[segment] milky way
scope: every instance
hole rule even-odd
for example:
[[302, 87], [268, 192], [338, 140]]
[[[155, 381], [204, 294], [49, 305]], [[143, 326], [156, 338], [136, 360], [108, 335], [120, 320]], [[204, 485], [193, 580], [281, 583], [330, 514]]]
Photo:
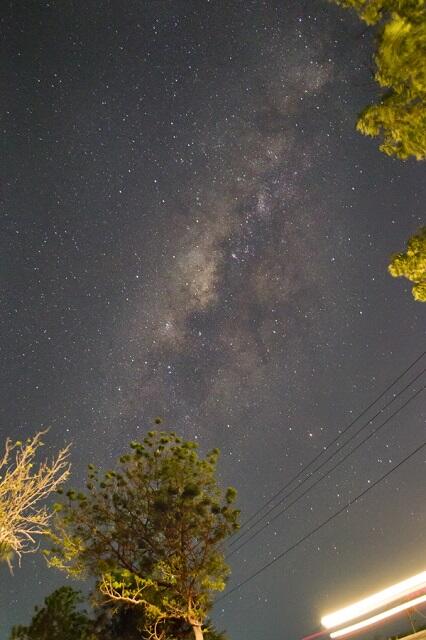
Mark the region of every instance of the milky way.
[[[124, 313], [125, 328], [118, 343], [132, 347], [126, 355], [119, 392], [124, 394], [122, 404], [115, 397], [111, 403], [123, 413], [134, 413], [136, 406], [164, 406], [164, 411], [170, 411], [170, 404], [199, 431], [199, 412], [219, 411], [222, 424], [230, 410], [236, 412], [237, 398], [252, 397], [259, 384], [265, 385], [285, 348], [294, 353], [298, 345], [289, 345], [295, 320], [303, 323], [309, 316], [305, 308], [302, 321], [298, 298], [310, 292], [309, 314], [316, 314], [325, 304], [325, 289], [330, 290], [336, 279], [332, 264], [326, 255], [327, 233], [321, 239], [316, 224], [335, 225], [338, 231], [339, 223], [312, 198], [309, 189], [310, 174], [319, 162], [317, 149], [326, 143], [326, 133], [321, 130], [309, 144], [298, 139], [296, 126], [319, 100], [332, 75], [332, 64], [315, 60], [309, 50], [298, 63], [280, 71], [280, 92], [275, 79], [264, 86], [260, 95], [251, 96], [250, 103], [241, 109], [237, 125], [227, 126], [228, 117], [216, 124], [219, 140], [197, 140], [209, 160], [219, 165], [209, 178], [195, 179], [181, 191], [178, 213], [170, 204], [161, 234], [150, 249], [148, 262], [135, 277], [142, 280], [141, 288], [131, 302], [133, 311]], [[186, 393], [180, 392], [189, 372], [190, 378]]]
[[[372, 35], [351, 14], [324, 2], [170, 0], [112, 2], [96, 0], [87, 6], [41, 1], [27, 8], [10, 2], [3, 17], [5, 50], [2, 128], [7, 160], [2, 171], [2, 390], [3, 434], [19, 438], [49, 424], [51, 447], [73, 440], [73, 480], [78, 485], [89, 462], [108, 466], [161, 415], [165, 426], [199, 442], [202, 452], [215, 445], [222, 449], [220, 479], [238, 488], [242, 513], [248, 516], [328, 442], [418, 355], [424, 342], [424, 308], [412, 301], [408, 287], [386, 274], [389, 257], [421, 223], [425, 197], [424, 170], [419, 163], [394, 161], [379, 153], [376, 141], [359, 136], [354, 129], [357, 113], [377, 95], [371, 76]], [[214, 608], [217, 626], [227, 628], [231, 640], [290, 640], [311, 632], [323, 612], [376, 584], [380, 587], [423, 568], [425, 523], [424, 454], [302, 547]], [[243, 579], [358, 493], [425, 438], [424, 400], [419, 397], [328, 480], [232, 558], [232, 585]], [[14, 578], [1, 580], [4, 627], [28, 620], [33, 606], [63, 580], [37, 557], [27, 558]]]

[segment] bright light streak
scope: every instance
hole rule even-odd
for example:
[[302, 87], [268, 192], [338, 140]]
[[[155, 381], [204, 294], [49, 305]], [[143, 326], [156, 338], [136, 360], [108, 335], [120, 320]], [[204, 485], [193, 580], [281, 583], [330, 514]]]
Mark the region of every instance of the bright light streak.
[[409, 595], [414, 591], [426, 587], [426, 571], [423, 572], [385, 589], [353, 604], [328, 615], [324, 616], [321, 620], [322, 625], [327, 629], [336, 627], [391, 603], [404, 596]]
[[354, 632], [374, 624], [389, 617], [393, 616], [405, 610], [422, 603], [426, 602], [426, 594], [416, 598], [385, 611], [367, 619], [354, 624], [329, 634], [331, 638], [338, 638]]

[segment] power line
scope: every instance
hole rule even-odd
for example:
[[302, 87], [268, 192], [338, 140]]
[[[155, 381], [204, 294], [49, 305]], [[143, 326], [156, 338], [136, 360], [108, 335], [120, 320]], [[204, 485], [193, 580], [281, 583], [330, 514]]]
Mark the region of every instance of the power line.
[[[426, 384], [416, 392], [402, 405], [382, 423], [373, 429], [373, 431], [361, 441], [332, 467], [325, 472], [317, 481], [312, 484], [303, 492], [276, 514], [259, 529], [237, 547], [229, 552], [225, 557], [227, 559], [251, 541], [280, 516], [284, 514], [289, 509], [302, 498], [319, 484], [323, 480], [329, 477], [332, 472], [337, 468], [359, 448], [373, 436], [414, 399], [419, 394], [426, 389]], [[324, 464], [330, 460], [334, 455], [334, 454], [326, 460]], [[274, 507], [275, 509], [284, 499]], [[416, 377], [419, 377], [425, 370], [424, 371]]]
[[286, 549], [272, 560], [263, 566], [254, 573], [231, 589], [216, 600], [215, 604], [224, 599], [259, 575], [268, 568], [281, 559], [317, 532], [363, 497], [371, 490], [388, 477], [405, 463], [413, 457], [426, 446], [426, 442], [424, 442], [416, 448], [396, 465], [388, 471], [372, 484], [354, 498], [350, 500], [342, 507], [312, 530]]
[[400, 374], [383, 390], [379, 396], [364, 409], [361, 413], [357, 415], [351, 423], [330, 442], [308, 463], [291, 479], [282, 487], [265, 503], [245, 521], [241, 524], [240, 531], [277, 497], [306, 471], [310, 467], [334, 444], [362, 417], [367, 413], [369, 409], [373, 407], [399, 380], [423, 358], [426, 353], [426, 351], [424, 351]]
[[[315, 473], [321, 469], [340, 452], [355, 438], [365, 429], [403, 393], [426, 371], [424, 368], [420, 373], [410, 380], [411, 381], [389, 400], [379, 411], [348, 438], [345, 442], [314, 469], [308, 473], [308, 474], [303, 480], [299, 480], [298, 484], [289, 491], [274, 505], [265, 513], [252, 523], [249, 527], [230, 542], [231, 547], [235, 544], [251, 531], [257, 524], [263, 520], [273, 511], [311, 478]], [[275, 496], [276, 497], [299, 476], [301, 472], [299, 472], [295, 478], [285, 485]], [[330, 446], [326, 447], [316, 457], [314, 461], [320, 458]], [[346, 432], [343, 432], [333, 441], [336, 442]], [[307, 465], [312, 466], [312, 461]], [[270, 499], [267, 504], [271, 503]], [[306, 466], [302, 471], [306, 470]]]
[[241, 531], [284, 491], [290, 486], [316, 462], [332, 446], [361, 418], [410, 370], [424, 357], [426, 351], [424, 351], [401, 373], [362, 411], [332, 440], [312, 459], [269, 499], [242, 523], [238, 535], [230, 544], [234, 544], [245, 534]]
[[[424, 369], [418, 374], [374, 415], [369, 421], [365, 423], [356, 431], [345, 442], [314, 469], [292, 489], [288, 492], [262, 516], [256, 520], [242, 533], [230, 543], [230, 547], [234, 545], [245, 536], [258, 524], [268, 516], [273, 511], [303, 485], [308, 480], [338, 454], [382, 413], [404, 392], [417, 381], [417, 379], [425, 373], [426, 369]], [[381, 426], [385, 424], [408, 403], [405, 403], [384, 422]], [[351, 454], [348, 454], [332, 469], [327, 472], [328, 474], [333, 470]], [[351, 451], [354, 452], [362, 443], [369, 439], [369, 436]], [[306, 491], [298, 497], [306, 496]], [[239, 548], [245, 544], [243, 543], [237, 547]], [[373, 435], [378, 429], [372, 432]], [[311, 487], [315, 487], [315, 482]], [[235, 552], [233, 550], [229, 555]]]

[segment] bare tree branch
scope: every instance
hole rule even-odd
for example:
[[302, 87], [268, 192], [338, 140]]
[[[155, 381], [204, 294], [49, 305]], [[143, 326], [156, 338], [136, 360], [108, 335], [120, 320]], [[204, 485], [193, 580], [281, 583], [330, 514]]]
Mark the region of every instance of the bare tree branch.
[[52, 514], [42, 502], [60, 486], [69, 477], [70, 465], [68, 461], [70, 445], [61, 450], [57, 456], [50, 461], [45, 461], [39, 464], [38, 469], [34, 471], [34, 460], [39, 449], [43, 444], [41, 438], [47, 431], [41, 431], [24, 443], [19, 442], [13, 443], [9, 438], [6, 442], [3, 456], [0, 460], [0, 483], [0, 559], [6, 562], [12, 572], [12, 559], [15, 554], [20, 561], [22, 554], [35, 552], [38, 548], [35, 536], [44, 535], [48, 532], [49, 522]]

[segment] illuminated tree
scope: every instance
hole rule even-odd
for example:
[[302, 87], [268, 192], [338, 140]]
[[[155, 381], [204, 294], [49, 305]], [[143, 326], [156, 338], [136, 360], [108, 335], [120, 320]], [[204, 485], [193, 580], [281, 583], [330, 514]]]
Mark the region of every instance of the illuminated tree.
[[407, 243], [407, 249], [405, 253], [399, 253], [394, 255], [388, 269], [391, 275], [395, 277], [405, 277], [415, 284], [412, 289], [412, 293], [414, 298], [419, 301], [426, 302], [426, 226], [410, 238]]
[[[93, 627], [96, 640], [139, 640], [147, 635], [144, 632], [147, 626], [146, 616], [143, 608], [122, 604], [115, 601], [102, 605], [96, 612], [96, 618], [93, 623]], [[194, 636], [190, 625], [181, 620], [169, 620], [164, 624], [165, 637], [168, 640], [189, 640]], [[227, 640], [226, 636], [222, 633], [217, 631], [208, 623], [204, 632], [204, 640]]]
[[377, 51], [375, 57], [376, 68], [375, 79], [382, 88], [386, 90], [377, 104], [370, 105], [361, 114], [357, 123], [357, 129], [365, 135], [382, 137], [379, 149], [388, 155], [404, 159], [411, 157], [421, 160], [426, 159], [426, 11], [425, 0], [334, 0], [337, 4], [356, 10], [361, 19], [370, 25], [379, 25]]
[[27, 439], [25, 443], [17, 442], [13, 443], [9, 438], [6, 442], [4, 453], [0, 461], [0, 560], [7, 562], [11, 571], [13, 556], [18, 556], [19, 561], [23, 553], [30, 553], [37, 550], [37, 537], [48, 533], [49, 522], [52, 514], [43, 503], [45, 499], [59, 488], [69, 475], [69, 464], [67, 460], [70, 447], [63, 448], [56, 457], [50, 463], [46, 461], [39, 464], [38, 468], [34, 469], [34, 461], [39, 449], [43, 444], [41, 438], [47, 432], [40, 432], [32, 438]]
[[[68, 586], [64, 586], [55, 591], [45, 599], [43, 608], [35, 607], [35, 612], [29, 625], [18, 625], [13, 627], [9, 640], [140, 640], [144, 624], [144, 613], [142, 609], [123, 605], [116, 602], [108, 604], [104, 603], [88, 613], [80, 607], [84, 600], [81, 593]], [[188, 640], [193, 635], [190, 627], [181, 621], [170, 621], [167, 627], [167, 640]], [[205, 640], [226, 640], [225, 636], [210, 628], [205, 635]]]
[[76, 577], [90, 576], [95, 577], [102, 599], [142, 609], [145, 617], [145, 633], [153, 640], [164, 640], [171, 623], [183, 623], [189, 626], [196, 640], [203, 639], [203, 626], [212, 603], [212, 592], [224, 589], [228, 570], [219, 544], [237, 528], [238, 511], [231, 507], [237, 493], [230, 487], [224, 493], [218, 486], [215, 475], [219, 450], [212, 451], [203, 459], [197, 454], [197, 445], [164, 432], [150, 432], [142, 443], [131, 442], [132, 452], [121, 457], [117, 469], [106, 473], [100, 481], [97, 469], [90, 465], [86, 492], [67, 491], [68, 501], [57, 505], [56, 531], [53, 537], [55, 547], [48, 553], [49, 563]]

